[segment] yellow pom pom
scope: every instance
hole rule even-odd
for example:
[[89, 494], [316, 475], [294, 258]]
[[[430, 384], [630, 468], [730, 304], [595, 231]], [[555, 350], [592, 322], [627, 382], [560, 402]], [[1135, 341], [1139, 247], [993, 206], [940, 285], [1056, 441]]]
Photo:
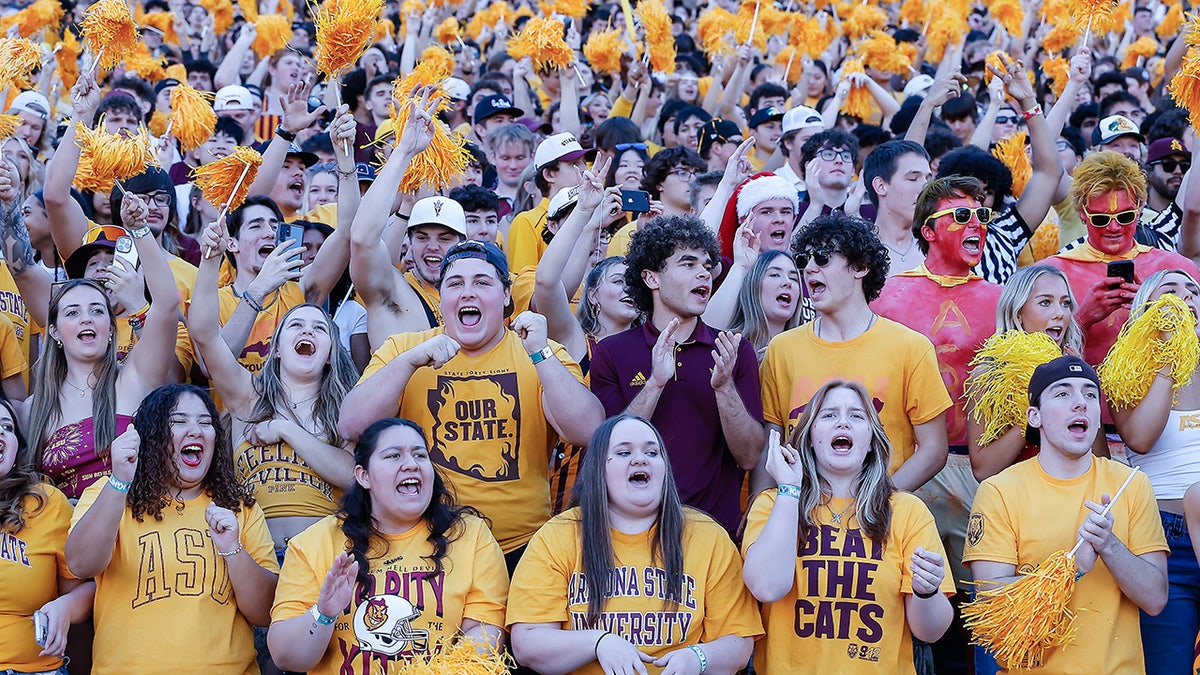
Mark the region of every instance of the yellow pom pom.
[[156, 82], [166, 77], [165, 68], [166, 60], [162, 58], [157, 58], [151, 55], [147, 46], [143, 42], [139, 42], [131, 53], [127, 55], [124, 61], [127, 69], [132, 70], [141, 77], [152, 82]]
[[578, 20], [582, 19], [587, 13], [590, 7], [588, 0], [555, 0], [543, 6], [543, 12], [548, 16], [552, 14], [556, 14], [569, 17]]
[[20, 37], [29, 38], [42, 29], [48, 29], [53, 32], [57, 32], [64, 16], [64, 11], [61, 3], [57, 0], [38, 0], [31, 5], [22, 10], [0, 20], [0, 30], [5, 31], [12, 26], [17, 26]]
[[1148, 58], [1158, 53], [1159, 49], [1159, 45], [1154, 39], [1147, 36], [1142, 36], [1125, 48], [1121, 68], [1124, 69], [1131, 68], [1139, 65], [1139, 60]]
[[1169, 40], [1174, 38], [1178, 35], [1183, 23], [1183, 8], [1181, 2], [1170, 6], [1169, 10], [1163, 19], [1156, 28], [1155, 32], [1158, 37], [1164, 40]]
[[972, 416], [983, 428], [979, 445], [986, 445], [998, 439], [1012, 427], [1024, 428], [1028, 397], [1029, 382], [1036, 367], [1062, 355], [1061, 349], [1047, 334], [1040, 332], [1027, 333], [1018, 329], [989, 337], [970, 363], [972, 373], [965, 386], [965, 395], [972, 407]]
[[1012, 175], [1012, 194], [1019, 198], [1032, 175], [1032, 166], [1026, 150], [1026, 132], [1022, 131], [1000, 141], [992, 151], [993, 155], [1008, 167]]
[[758, 24], [755, 23], [756, 6], [761, 14], [761, 7], [766, 4], [766, 0], [742, 0], [737, 13], [733, 18], [732, 28], [734, 42], [739, 45], [749, 43], [751, 36], [751, 29], [754, 25], [753, 46], [762, 51], [766, 51], [766, 34], [761, 24], [761, 15]]
[[928, 48], [926, 61], [939, 62], [943, 59], [947, 46], [956, 43], [961, 39], [966, 27], [965, 17], [960, 17], [951, 13], [940, 14], [936, 13], [934, 17], [930, 22], [927, 32], [927, 40]]
[[153, 136], [160, 137], [165, 134], [168, 124], [169, 116], [158, 110], [154, 110], [148, 125], [148, 129]]
[[257, 151], [245, 146], [237, 146], [232, 154], [197, 168], [192, 171], [195, 184], [200, 188], [205, 199], [214, 206], [226, 205], [229, 210], [237, 209], [244, 201], [262, 163], [262, 157]]
[[55, 56], [58, 73], [65, 89], [69, 90], [74, 87], [79, 75], [79, 60], [81, 53], [81, 45], [73, 32], [68, 29], [64, 33], [61, 45]]
[[453, 54], [443, 47], [436, 45], [431, 45], [423, 50], [420, 55], [418, 61], [418, 67], [425, 64], [428, 68], [432, 68], [446, 73], [444, 77], [449, 77], [453, 70], [455, 63]]
[[1097, 370], [1103, 388], [1111, 404], [1119, 408], [1130, 409], [1142, 401], [1160, 369], [1170, 367], [1175, 393], [1189, 383], [1200, 359], [1200, 343], [1195, 332], [1196, 319], [1180, 297], [1172, 294], [1166, 294], [1157, 299], [1139, 316], [1126, 322], [1112, 347]]
[[[412, 160], [400, 185], [400, 192], [416, 191], [422, 187], [439, 190], [449, 186], [452, 181], [465, 173], [471, 157], [465, 146], [465, 140], [460, 134], [451, 131], [447, 125], [435, 117], [433, 124], [433, 137], [430, 145]], [[399, 107], [393, 110], [388, 122], [393, 130], [403, 130], [411, 114], [412, 105], [421, 87], [434, 86], [435, 90], [431, 97], [442, 99], [437, 111], [447, 111], [450, 107], [449, 100], [441, 86], [451, 71], [446, 64], [422, 60], [412, 72], [394, 84], [393, 96]], [[392, 144], [398, 143], [401, 134], [397, 132], [392, 137]]]
[[1082, 35], [1082, 30], [1069, 23], [1060, 23], [1055, 25], [1043, 40], [1042, 44], [1044, 49], [1049, 52], [1061, 52], [1078, 43]]
[[[866, 120], [870, 115], [872, 110], [871, 106], [872, 98], [870, 93], [865, 86], [857, 85], [852, 85], [849, 93], [840, 110], [844, 113], [860, 120]], [[843, 74], [864, 73], [864, 67], [861, 60], [856, 58], [846, 59], [843, 68]]]
[[650, 55], [650, 66], [654, 71], [670, 74], [675, 71], [676, 48], [671, 30], [671, 19], [665, 8], [659, 0], [641, 0], [635, 10], [635, 14], [643, 25], [646, 47]]
[[327, 0], [318, 10], [314, 18], [317, 44], [315, 54], [318, 72], [334, 79], [353, 67], [374, 39], [378, 18], [383, 9], [383, 0]]
[[260, 58], [267, 58], [286, 47], [292, 36], [291, 24], [286, 16], [275, 14], [273, 15], [260, 15], [255, 23], [257, 33], [254, 41], [251, 46], [256, 55]]
[[92, 53], [100, 57], [99, 68], [108, 71], [113, 70], [134, 50], [140, 39], [139, 33], [129, 8], [123, 0], [100, 0], [87, 8], [82, 25], [86, 44]]
[[198, 4], [206, 9], [213, 18], [213, 30], [216, 35], [224, 35], [232, 25], [234, 15], [232, 2], [229, 0], [198, 0]]
[[19, 114], [0, 114], [0, 140], [9, 138], [22, 123], [22, 119]]
[[1028, 246], [1031, 254], [1036, 262], [1054, 256], [1061, 247], [1060, 240], [1060, 231], [1058, 225], [1048, 218], [1037, 228]]
[[460, 27], [458, 21], [454, 16], [448, 17], [435, 27], [434, 32], [434, 36], [442, 45], [449, 45], [457, 42], [461, 39], [460, 32]]
[[175, 16], [173, 12], [165, 12], [159, 11], [147, 13], [138, 5], [135, 9], [135, 21], [144, 28], [152, 29], [160, 34], [164, 43], [172, 45], [179, 45], [179, 39], [174, 27]]
[[1057, 97], [1061, 95], [1069, 79], [1069, 62], [1064, 56], [1055, 56], [1043, 62], [1042, 67], [1043, 72], [1051, 81], [1052, 89]]
[[883, 30], [873, 30], [855, 47], [855, 51], [862, 59], [865, 66], [874, 68], [881, 71], [896, 74], [907, 74], [912, 67], [912, 58], [907, 56], [892, 36]]
[[527, 56], [531, 59], [534, 68], [540, 73], [546, 73], [569, 65], [574, 60], [574, 53], [564, 40], [564, 25], [559, 19], [534, 17], [528, 21], [520, 32], [509, 40], [508, 49], [509, 54], [518, 60]]
[[623, 36], [619, 29], [595, 30], [583, 48], [584, 54], [593, 70], [603, 73], [620, 74], [621, 70], [621, 58], [623, 47]]
[[401, 663], [396, 671], [397, 675], [505, 675], [513, 665], [511, 660], [504, 651], [495, 649], [492, 645], [479, 643], [470, 638], [463, 638], [455, 641], [439, 638], [432, 647], [428, 656], [414, 656]]
[[76, 122], [76, 141], [81, 150], [80, 162], [74, 183], [80, 190], [91, 190], [105, 193], [110, 192], [115, 181], [126, 179], [144, 172], [147, 166], [155, 161], [150, 138], [145, 128], [140, 129], [138, 133], [125, 137], [109, 134], [104, 129], [105, 123], [102, 117], [95, 130]]
[[835, 36], [832, 32], [822, 27], [819, 19], [805, 16], [798, 12], [793, 15], [789, 40], [789, 44], [805, 53], [814, 59], [819, 58], [823, 52], [827, 49]]
[[41, 54], [38, 46], [26, 38], [14, 37], [0, 38], [0, 90], [6, 89], [10, 87], [21, 90], [34, 88], [31, 79], [32, 72], [40, 66], [41, 60]]
[[990, 7], [990, 13], [1012, 36], [1021, 34], [1022, 25], [1025, 19], [1025, 13], [1020, 0], [993, 0]]
[[800, 58], [795, 47], [788, 45], [779, 51], [774, 60], [776, 64], [788, 69], [784, 75], [788, 82], [794, 83], [797, 82], [802, 74], [803, 68]]
[[865, 4], [859, 4], [854, 6], [843, 22], [843, 29], [846, 35], [852, 40], [868, 35], [871, 31], [884, 29], [887, 25], [888, 19], [886, 12], [881, 8], [875, 5]]
[[196, 90], [185, 82], [172, 89], [170, 100], [172, 129], [174, 137], [179, 140], [184, 151], [191, 151], [203, 144], [211, 137], [215, 130], [217, 118], [210, 101], [213, 94]]
[[916, 27], [924, 25], [927, 20], [929, 13], [929, 9], [924, 0], [904, 0], [900, 7], [899, 18], [902, 22], [907, 23], [908, 27], [916, 29]]
[[731, 29], [735, 18], [732, 13], [717, 5], [713, 4], [700, 15], [697, 24], [697, 35], [699, 39], [701, 49], [710, 56], [721, 54], [734, 54], [734, 46], [731, 36]]

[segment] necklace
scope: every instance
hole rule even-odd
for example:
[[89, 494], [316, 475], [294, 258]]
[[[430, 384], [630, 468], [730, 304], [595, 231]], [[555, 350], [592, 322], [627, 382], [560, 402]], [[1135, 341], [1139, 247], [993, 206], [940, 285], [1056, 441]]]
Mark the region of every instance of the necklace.
[[[872, 312], [865, 328], [859, 333], [852, 337], [846, 338], [842, 341], [847, 341], [862, 335], [873, 327], [877, 318], [876, 314]], [[822, 317], [818, 316], [815, 320], [814, 325], [814, 335], [819, 339], [825, 339], [821, 337]]]
[[909, 244], [906, 250], [902, 252], [898, 249], [893, 247], [886, 242], [883, 242], [887, 248], [898, 256], [901, 262], [907, 262], [907, 256], [911, 253], [917, 242], [915, 237], [910, 238]]
[[831, 505], [830, 507], [831, 502], [826, 502], [825, 506], [829, 513], [834, 524], [841, 524], [843, 517], [855, 504], [855, 500], [851, 499], [850, 503], [838, 513], [833, 512]]
[[319, 392], [308, 398], [297, 401], [290, 404], [292, 410], [295, 411], [301, 404], [309, 402], [314, 400], [319, 396]]
[[79, 392], [79, 398], [85, 398], [89, 390], [80, 387], [71, 382], [68, 378], [64, 378], [64, 382]]

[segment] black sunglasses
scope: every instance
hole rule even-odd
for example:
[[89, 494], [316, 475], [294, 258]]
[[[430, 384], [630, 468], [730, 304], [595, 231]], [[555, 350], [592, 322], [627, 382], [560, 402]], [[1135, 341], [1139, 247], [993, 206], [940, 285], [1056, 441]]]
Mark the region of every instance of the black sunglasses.
[[822, 249], [801, 251], [795, 254], [795, 259], [798, 269], [802, 270], [806, 268], [810, 259], [815, 262], [818, 267], [826, 267], [829, 263], [833, 254], [841, 253], [840, 250], [832, 248], [826, 248]]
[[1170, 159], [1164, 159], [1154, 164], [1162, 167], [1163, 171], [1167, 173], [1173, 173], [1177, 167], [1181, 167], [1182, 171], [1185, 173], [1190, 169], [1191, 163], [1190, 161]]

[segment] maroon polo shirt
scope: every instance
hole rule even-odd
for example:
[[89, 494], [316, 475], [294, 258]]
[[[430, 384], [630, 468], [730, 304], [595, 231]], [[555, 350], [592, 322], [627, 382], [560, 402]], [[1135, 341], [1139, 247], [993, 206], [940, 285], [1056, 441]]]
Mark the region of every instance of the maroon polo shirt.
[[[679, 494], [685, 504], [705, 511], [733, 534], [741, 520], [740, 495], [744, 473], [737, 465], [724, 436], [711, 377], [717, 332], [699, 320], [695, 330], [688, 340], [676, 346], [676, 377], [665, 386], [651, 420], [664, 439]], [[639, 393], [652, 372], [652, 350], [660, 332], [650, 322], [602, 340], [596, 345], [592, 355], [590, 377], [591, 389], [602, 403], [608, 416], [620, 414]], [[749, 415], [758, 422], [763, 422], [758, 365], [753, 346], [744, 339], [740, 344], [733, 379]]]

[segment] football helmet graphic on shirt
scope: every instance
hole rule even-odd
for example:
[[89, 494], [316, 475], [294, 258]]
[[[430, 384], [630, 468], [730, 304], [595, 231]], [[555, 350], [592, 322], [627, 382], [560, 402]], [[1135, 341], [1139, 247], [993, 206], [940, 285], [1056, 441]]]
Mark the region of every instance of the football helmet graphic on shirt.
[[429, 647], [429, 635], [427, 630], [413, 628], [411, 622], [420, 616], [421, 612], [405, 599], [397, 595], [374, 595], [358, 606], [354, 618], [354, 632], [359, 644], [363, 649], [390, 656], [394, 656], [403, 652], [427, 652]]

